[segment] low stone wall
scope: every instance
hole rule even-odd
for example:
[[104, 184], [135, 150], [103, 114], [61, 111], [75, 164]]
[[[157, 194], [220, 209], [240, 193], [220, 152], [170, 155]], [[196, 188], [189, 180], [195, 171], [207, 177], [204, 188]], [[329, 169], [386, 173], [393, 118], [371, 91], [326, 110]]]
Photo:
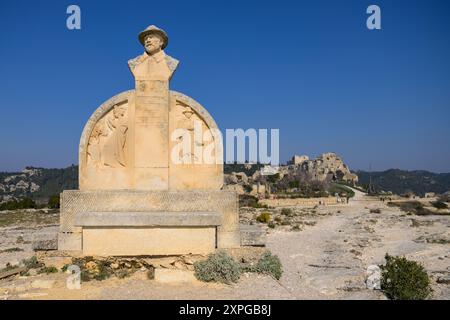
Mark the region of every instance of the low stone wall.
[[290, 199], [292, 198], [280, 199], [263, 199], [258, 202], [261, 204], [266, 205], [274, 207], [293, 206], [306, 206], [325, 205], [329, 205], [346, 204], [347, 202], [346, 198], [328, 197], [322, 197], [318, 198], [298, 198]]

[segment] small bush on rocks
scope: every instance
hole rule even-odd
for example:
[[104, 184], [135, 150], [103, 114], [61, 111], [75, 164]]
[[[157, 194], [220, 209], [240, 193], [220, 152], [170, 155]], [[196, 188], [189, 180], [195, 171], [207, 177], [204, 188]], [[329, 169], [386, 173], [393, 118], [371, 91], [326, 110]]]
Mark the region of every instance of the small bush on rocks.
[[270, 220], [270, 214], [268, 212], [264, 212], [262, 213], [255, 219], [259, 222], [264, 223], [268, 223]]
[[398, 300], [422, 300], [428, 298], [432, 291], [430, 284], [430, 280], [426, 271], [423, 266], [414, 261], [410, 261], [403, 257], [396, 257], [385, 254], [386, 266], [380, 266], [382, 272], [381, 283], [381, 287], [389, 299]]
[[217, 253], [209, 255], [207, 259], [203, 261], [198, 261], [194, 263], [195, 276], [198, 280], [206, 282], [219, 282], [227, 284], [238, 281], [241, 274], [241, 270], [239, 264], [231, 257], [224, 252], [222, 250]]
[[37, 257], [35, 256], [30, 257], [32, 258], [22, 260], [22, 264], [29, 270], [30, 269], [40, 268], [44, 266], [44, 264], [38, 261]]
[[38, 273], [39, 274], [46, 273], [44, 274], [57, 273], [58, 271], [58, 269], [57, 268], [53, 266], [48, 266], [50, 267], [44, 267], [39, 270]]
[[287, 208], [283, 208], [281, 211], [282, 216], [283, 215], [290, 216], [292, 215], [292, 209]]
[[278, 256], [274, 255], [273, 255], [269, 252], [265, 252], [261, 257], [258, 262], [256, 266], [256, 269], [258, 273], [268, 274], [271, 275], [278, 280], [279, 280], [282, 274], [282, 266]]

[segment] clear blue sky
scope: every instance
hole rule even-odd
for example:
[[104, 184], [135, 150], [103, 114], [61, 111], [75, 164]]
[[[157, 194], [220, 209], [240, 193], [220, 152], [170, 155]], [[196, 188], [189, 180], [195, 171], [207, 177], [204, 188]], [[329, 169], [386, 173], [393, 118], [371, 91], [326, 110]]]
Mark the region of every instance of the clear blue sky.
[[[138, 32], [153, 23], [167, 31], [171, 42], [165, 52], [181, 61], [170, 87], [191, 96], [207, 108], [221, 128], [280, 128], [280, 160], [285, 161], [293, 154], [307, 154], [312, 156], [331, 151], [340, 154], [352, 169], [367, 169], [370, 162], [374, 170], [393, 168], [430, 170], [440, 172], [450, 172], [450, 1], [351, 0], [333, 1], [174, 1], [0, 1], [0, 102], [1, 120], [0, 171], [19, 170], [28, 165], [47, 167], [65, 167], [78, 161], [78, 142], [85, 122], [101, 103], [119, 92], [133, 88], [134, 84], [126, 62], [143, 51], [136, 38]], [[366, 27], [366, 7], [371, 4], [380, 5], [382, 14], [382, 30], [369, 31]], [[74, 3], [81, 7], [82, 30], [71, 31], [66, 28], [66, 7]]]

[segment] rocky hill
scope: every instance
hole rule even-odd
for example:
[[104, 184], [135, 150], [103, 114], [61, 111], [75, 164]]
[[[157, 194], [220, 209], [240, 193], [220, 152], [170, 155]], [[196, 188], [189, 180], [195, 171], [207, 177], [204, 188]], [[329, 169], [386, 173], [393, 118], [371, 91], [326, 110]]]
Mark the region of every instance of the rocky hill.
[[328, 191], [331, 182], [339, 182], [351, 185], [355, 185], [358, 181], [358, 176], [350, 171], [349, 167], [344, 163], [341, 157], [334, 153], [324, 153], [315, 159], [311, 159], [305, 155], [300, 156], [296, 155], [286, 165], [282, 165], [278, 167], [265, 166], [261, 164], [226, 164], [224, 168], [225, 178], [225, 189], [234, 190], [240, 194], [249, 193], [253, 195], [264, 195], [268, 192], [281, 192], [311, 194], [311, 189], [318, 191]]
[[0, 203], [12, 200], [18, 200], [28, 197], [38, 201], [46, 201], [51, 195], [58, 194], [65, 189], [78, 189], [78, 166], [73, 165], [64, 169], [51, 169], [27, 167], [20, 172], [0, 172]]
[[[442, 194], [450, 190], [450, 173], [434, 173], [426, 171], [406, 171], [398, 169], [392, 169], [380, 172], [356, 171], [351, 174], [348, 168], [339, 157], [332, 157], [327, 153], [314, 160], [297, 156], [293, 158], [289, 165], [278, 168], [280, 176], [288, 175], [300, 172], [308, 173], [318, 178], [333, 176], [339, 180], [346, 176], [349, 182], [358, 181], [358, 185], [367, 187], [370, 174], [372, 178], [372, 183], [376, 191], [391, 191], [396, 194], [403, 194], [409, 192], [422, 196], [427, 192]], [[27, 197], [44, 202], [52, 195], [59, 194], [63, 190], [78, 189], [78, 166], [73, 165], [63, 169], [51, 169], [28, 167], [20, 172], [0, 172], [0, 203], [12, 200], [19, 200]], [[225, 164], [224, 169], [226, 184], [238, 184], [248, 185], [248, 189], [252, 189], [252, 180], [256, 181], [260, 171], [264, 166], [260, 164]]]
[[336, 180], [344, 181], [353, 184], [358, 183], [358, 176], [350, 171], [349, 167], [343, 162], [342, 158], [335, 153], [329, 152], [330, 153], [325, 153], [319, 156], [315, 159], [309, 159], [309, 157], [305, 155], [294, 155], [291, 161], [289, 161], [287, 169], [302, 172], [310, 176], [316, 180], [323, 181], [329, 178]]
[[408, 171], [397, 169], [389, 169], [389, 170], [378, 172], [355, 171], [359, 178], [359, 183], [364, 186], [368, 186], [371, 177], [372, 183], [376, 191], [390, 191], [396, 194], [403, 194], [408, 192], [412, 192], [417, 195], [423, 196], [427, 192], [433, 192], [439, 194], [445, 193], [450, 190], [450, 173], [434, 173], [427, 171]]

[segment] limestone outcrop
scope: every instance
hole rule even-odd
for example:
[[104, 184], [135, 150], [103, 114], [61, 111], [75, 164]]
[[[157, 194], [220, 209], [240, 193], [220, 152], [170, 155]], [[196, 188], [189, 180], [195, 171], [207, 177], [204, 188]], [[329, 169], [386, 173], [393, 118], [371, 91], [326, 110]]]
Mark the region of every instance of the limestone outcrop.
[[314, 180], [323, 181], [328, 178], [345, 181], [351, 183], [358, 183], [358, 176], [350, 171], [349, 167], [343, 162], [342, 158], [335, 153], [329, 152], [330, 153], [325, 153], [319, 156], [314, 160], [310, 160], [308, 156], [299, 156], [297, 155], [293, 156], [292, 160], [288, 162], [288, 166], [284, 168], [288, 171], [300, 171], [306, 173]]

